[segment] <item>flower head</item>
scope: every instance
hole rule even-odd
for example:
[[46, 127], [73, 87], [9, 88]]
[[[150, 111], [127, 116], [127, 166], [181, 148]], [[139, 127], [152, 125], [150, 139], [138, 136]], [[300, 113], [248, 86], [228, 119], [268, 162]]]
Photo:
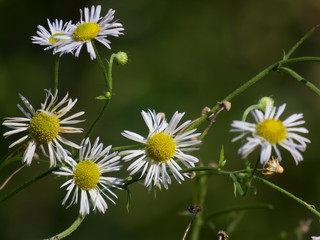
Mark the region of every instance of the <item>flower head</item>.
[[111, 146], [104, 148], [102, 143], [99, 143], [99, 138], [97, 138], [92, 146], [91, 145], [89, 138], [82, 140], [81, 147], [82, 147], [79, 152], [79, 162], [77, 162], [70, 157], [66, 160], [67, 166], [61, 167], [59, 171], [54, 172], [55, 174], [63, 176], [70, 176], [71, 178], [64, 183], [61, 187], [67, 186], [67, 194], [62, 203], [64, 205], [72, 193], [72, 198], [70, 203], [67, 208], [73, 204], [77, 204], [80, 192], [81, 193], [80, 200], [80, 214], [82, 215], [89, 214], [90, 211], [89, 202], [90, 197], [94, 212], [96, 209], [103, 214], [107, 210], [108, 206], [103, 196], [110, 200], [111, 202], [115, 203], [114, 200], [107, 195], [107, 192], [116, 198], [118, 197], [109, 188], [119, 188], [123, 184], [123, 180], [118, 178], [103, 176], [103, 174], [115, 171], [119, 171], [121, 167], [119, 163], [120, 156], [117, 156], [117, 152], [110, 154], [109, 153]]
[[55, 47], [62, 43], [65, 39], [60, 39], [60, 40], [53, 38], [56, 36], [62, 35], [62, 32], [68, 32], [72, 26], [71, 21], [67, 22], [64, 25], [62, 20], [60, 20], [60, 21], [56, 19], [52, 24], [48, 18], [47, 21], [49, 27], [49, 31], [44, 28], [43, 26], [39, 25], [38, 24], [38, 28], [39, 30], [37, 32], [38, 36], [34, 36], [30, 39], [32, 39], [32, 43], [47, 46], [44, 50], [48, 50], [54, 48], [53, 53], [54, 54], [56, 53], [56, 49]]
[[66, 126], [64, 125], [74, 124], [84, 121], [74, 119], [84, 114], [84, 112], [79, 112], [63, 119], [64, 115], [70, 111], [77, 101], [77, 99], [74, 100], [68, 99], [68, 94], [58, 103], [57, 92], [54, 96], [50, 90], [46, 90], [46, 98], [40, 109], [35, 110], [28, 100], [20, 94], [19, 95], [24, 104], [29, 111], [30, 112], [25, 111], [23, 107], [18, 104], [19, 108], [26, 117], [11, 117], [5, 118], [3, 125], [13, 129], [3, 134], [5, 137], [22, 132], [26, 132], [26, 135], [16, 141], [9, 146], [9, 148], [17, 145], [27, 140], [27, 147], [21, 160], [29, 165], [30, 165], [32, 161], [36, 148], [36, 147], [40, 147], [46, 156], [49, 151], [50, 167], [55, 166], [57, 160], [61, 162], [62, 158], [66, 158], [68, 154], [67, 150], [63, 148], [60, 142], [75, 148], [81, 148], [78, 145], [62, 137], [61, 134], [66, 133], [81, 133], [83, 129]]
[[304, 159], [299, 151], [305, 151], [306, 147], [306, 143], [310, 143], [310, 140], [297, 134], [298, 133], [308, 133], [307, 129], [303, 127], [295, 127], [305, 123], [302, 113], [292, 115], [282, 122], [279, 118], [285, 109], [286, 103], [279, 107], [278, 112], [276, 107], [273, 108], [269, 102], [264, 113], [260, 110], [255, 110], [251, 112], [257, 123], [250, 123], [242, 121], [235, 121], [230, 125], [236, 129], [231, 129], [232, 132], [242, 132], [239, 136], [233, 139], [232, 141], [238, 140], [251, 132], [252, 137], [246, 137], [247, 142], [237, 152], [242, 155], [243, 158], [247, 157], [250, 153], [260, 145], [261, 147], [260, 160], [261, 164], [266, 164], [270, 158], [272, 150], [272, 148], [274, 149], [280, 161], [281, 161], [281, 155], [277, 146], [279, 145], [290, 152], [297, 164]]
[[166, 189], [171, 182], [171, 179], [167, 171], [168, 166], [176, 180], [180, 183], [184, 179], [183, 175], [188, 176], [187, 174], [182, 174], [178, 171], [182, 169], [175, 159], [179, 160], [186, 168], [194, 167], [198, 159], [191, 155], [184, 153], [184, 151], [194, 151], [199, 149], [193, 146], [198, 145], [202, 142], [195, 139], [201, 134], [195, 133], [196, 129], [191, 130], [181, 134], [178, 132], [188, 125], [190, 121], [184, 123], [178, 127], [177, 126], [184, 114], [176, 112], [169, 123], [165, 120], [161, 114], [149, 110], [148, 112], [142, 111], [142, 116], [149, 129], [149, 135], [145, 138], [138, 134], [129, 131], [125, 131], [121, 134], [125, 137], [143, 144], [143, 148], [135, 150], [128, 150], [121, 153], [129, 154], [123, 158], [126, 161], [137, 159], [127, 168], [131, 175], [132, 175], [140, 171], [140, 179], [146, 173], [144, 184], [148, 187], [156, 186], [161, 187], [161, 182]]
[[121, 24], [116, 21], [112, 22], [114, 16], [115, 11], [111, 9], [108, 12], [104, 17], [100, 17], [101, 7], [99, 4], [96, 8], [92, 5], [91, 12], [88, 8], [84, 8], [84, 13], [80, 9], [81, 19], [76, 25], [72, 25], [70, 31], [65, 31], [61, 36], [55, 36], [56, 39], [62, 39], [64, 40], [62, 44], [57, 46], [57, 52], [67, 53], [75, 51], [75, 56], [78, 57], [80, 53], [80, 51], [84, 44], [86, 44], [87, 50], [90, 55], [91, 59], [95, 59], [96, 57], [95, 51], [92, 42], [94, 39], [98, 41], [108, 48], [110, 49], [110, 41], [106, 38], [109, 36], [113, 36], [117, 37], [122, 34], [124, 34], [120, 32], [124, 29]]

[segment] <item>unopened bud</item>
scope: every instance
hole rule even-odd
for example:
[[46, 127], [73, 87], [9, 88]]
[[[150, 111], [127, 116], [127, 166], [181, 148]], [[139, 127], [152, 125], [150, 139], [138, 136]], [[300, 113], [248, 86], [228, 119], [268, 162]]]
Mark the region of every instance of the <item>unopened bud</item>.
[[126, 64], [128, 60], [128, 56], [125, 52], [119, 51], [121, 52], [118, 52], [115, 56], [116, 63], [122, 66]]
[[271, 106], [272, 108], [274, 105], [274, 100], [272, 98], [268, 97], [264, 97], [259, 100], [259, 105], [260, 103], [261, 107], [260, 109], [263, 111], [265, 111], [267, 104], [269, 103]]

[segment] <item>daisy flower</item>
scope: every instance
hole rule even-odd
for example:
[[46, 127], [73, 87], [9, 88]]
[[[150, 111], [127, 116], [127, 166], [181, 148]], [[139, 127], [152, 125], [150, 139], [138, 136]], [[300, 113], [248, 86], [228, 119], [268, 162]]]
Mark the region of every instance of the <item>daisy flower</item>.
[[102, 176], [103, 174], [115, 171], [119, 171], [121, 167], [119, 163], [120, 156], [117, 156], [117, 152], [110, 154], [109, 153], [111, 146], [104, 148], [102, 143], [99, 143], [99, 136], [91, 147], [91, 144], [89, 138], [84, 139], [81, 144], [81, 148], [79, 152], [79, 162], [77, 162], [70, 157], [66, 160], [67, 165], [59, 169], [60, 171], [52, 172], [57, 175], [71, 177], [60, 188], [67, 186], [67, 194], [62, 203], [64, 206], [70, 195], [73, 195], [70, 204], [66, 207], [68, 208], [73, 204], [77, 204], [80, 192], [81, 193], [80, 200], [80, 213], [82, 216], [90, 213], [89, 199], [90, 197], [94, 212], [96, 210], [104, 214], [108, 207], [108, 206], [103, 197], [105, 197], [115, 204], [114, 200], [105, 193], [107, 192], [117, 199], [117, 197], [109, 188], [115, 188], [122, 189], [119, 187], [123, 184], [123, 180], [118, 178]]
[[[27, 146], [22, 158], [22, 161], [30, 165], [32, 161], [36, 148], [36, 147], [40, 147], [43, 153], [47, 156], [47, 151], [49, 152], [50, 163], [50, 167], [55, 166], [57, 160], [61, 162], [61, 159], [67, 157], [68, 151], [64, 149], [60, 143], [76, 148], [81, 148], [78, 145], [68, 140], [61, 136], [62, 133], [81, 133], [83, 129], [73, 127], [65, 126], [71, 124], [76, 124], [85, 120], [75, 120], [75, 118], [84, 114], [84, 112], [79, 112], [63, 119], [64, 115], [70, 111], [77, 101], [77, 99], [74, 100], [68, 99], [68, 94], [58, 103], [57, 91], [55, 95], [53, 95], [50, 90], [46, 90], [46, 97], [45, 102], [41, 104], [41, 108], [36, 110], [33, 107], [26, 98], [19, 94], [20, 97], [29, 112], [25, 111], [23, 107], [18, 104], [18, 107], [26, 117], [11, 117], [5, 118], [3, 125], [13, 129], [3, 134], [5, 137], [22, 132], [26, 132], [25, 136], [19, 139], [10, 145], [9, 149], [27, 140]], [[45, 148], [46, 145], [47, 150]]]
[[231, 126], [235, 128], [230, 130], [233, 132], [241, 132], [240, 135], [232, 140], [233, 141], [239, 140], [246, 135], [251, 133], [252, 136], [246, 138], [247, 142], [237, 151], [243, 158], [247, 157], [251, 152], [259, 146], [261, 146], [260, 159], [261, 164], [266, 164], [270, 158], [272, 149], [274, 149], [280, 162], [281, 160], [281, 155], [278, 149], [278, 145], [289, 151], [293, 157], [296, 164], [303, 160], [303, 157], [299, 151], [305, 151], [306, 147], [306, 143], [310, 143], [310, 140], [296, 133], [308, 133], [307, 129], [303, 127], [296, 127], [305, 123], [302, 113], [298, 114], [294, 114], [287, 118], [286, 120], [282, 121], [279, 118], [285, 109], [286, 103], [279, 107], [278, 112], [276, 107], [273, 107], [268, 103], [264, 112], [256, 109], [251, 112], [257, 123], [250, 123], [242, 121], [233, 121]]
[[56, 52], [56, 49], [54, 47], [61, 43], [64, 39], [58, 40], [53, 37], [60, 35], [62, 35], [62, 32], [68, 32], [72, 26], [71, 21], [67, 22], [64, 25], [62, 20], [60, 20], [60, 21], [56, 19], [52, 24], [48, 18], [47, 21], [49, 27], [49, 31], [44, 28], [43, 26], [39, 25], [38, 26], [38, 30], [37, 32], [38, 36], [34, 36], [31, 38], [32, 42], [32, 43], [41, 45], [45, 46], [49, 46], [44, 49], [44, 50], [48, 50], [52, 48], [54, 48], [53, 54], [57, 53]]
[[312, 236], [312, 238], [311, 236], [312, 240], [320, 240], [320, 236]]
[[128, 155], [122, 158], [126, 161], [134, 159], [136, 160], [127, 168], [131, 175], [132, 175], [140, 171], [140, 179], [146, 173], [144, 185], [150, 188], [153, 186], [157, 186], [161, 189], [161, 182], [166, 189], [171, 182], [171, 178], [167, 171], [167, 167], [172, 173], [175, 179], [180, 183], [187, 174], [182, 174], [178, 171], [182, 169], [175, 159], [177, 159], [187, 168], [194, 167], [199, 160], [194, 156], [184, 153], [186, 151], [194, 151], [199, 149], [193, 146], [198, 145], [202, 142], [194, 139], [200, 135], [200, 133], [193, 133], [197, 130], [195, 129], [180, 134], [178, 132], [188, 125], [191, 121], [187, 121], [178, 127], [177, 126], [184, 114], [182, 113], [175, 112], [170, 122], [168, 123], [161, 114], [160, 114], [150, 110], [148, 112], [142, 111], [142, 116], [149, 130], [149, 134], [146, 138], [136, 133], [128, 131], [123, 131], [122, 136], [143, 144], [143, 149], [121, 151], [121, 153], [128, 154]]
[[110, 41], [106, 38], [109, 36], [113, 36], [117, 37], [122, 34], [120, 31], [124, 30], [121, 24], [116, 21], [112, 22], [114, 16], [115, 11], [111, 9], [108, 12], [104, 17], [100, 17], [101, 7], [99, 4], [96, 8], [92, 5], [91, 12], [88, 8], [84, 8], [84, 15], [82, 10], [80, 10], [81, 20], [76, 25], [72, 25], [70, 31], [65, 31], [61, 36], [55, 36], [56, 39], [63, 40], [62, 44], [57, 46], [57, 52], [66, 53], [75, 51], [75, 56], [78, 57], [83, 46], [85, 44], [92, 60], [96, 58], [95, 51], [92, 44], [92, 40], [96, 40], [98, 41], [111, 50]]

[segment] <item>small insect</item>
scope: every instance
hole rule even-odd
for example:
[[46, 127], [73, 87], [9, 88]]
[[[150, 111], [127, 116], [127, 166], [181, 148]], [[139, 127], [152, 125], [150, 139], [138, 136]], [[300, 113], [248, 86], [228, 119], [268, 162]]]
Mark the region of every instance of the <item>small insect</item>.
[[218, 239], [219, 240], [227, 240], [228, 238], [228, 236], [225, 231], [221, 230], [220, 230], [217, 235]]

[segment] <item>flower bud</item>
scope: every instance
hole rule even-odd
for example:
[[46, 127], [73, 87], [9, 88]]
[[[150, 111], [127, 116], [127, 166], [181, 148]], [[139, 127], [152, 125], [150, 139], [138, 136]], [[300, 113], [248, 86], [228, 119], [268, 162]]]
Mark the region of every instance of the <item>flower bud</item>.
[[128, 59], [128, 55], [124, 52], [120, 51], [121, 52], [118, 52], [115, 56], [116, 63], [122, 66], [123, 66], [127, 63]]
[[264, 97], [259, 100], [259, 104], [261, 105], [260, 109], [263, 111], [265, 111], [267, 104], [269, 103], [271, 106], [272, 108], [274, 105], [274, 100], [272, 98], [268, 97]]

